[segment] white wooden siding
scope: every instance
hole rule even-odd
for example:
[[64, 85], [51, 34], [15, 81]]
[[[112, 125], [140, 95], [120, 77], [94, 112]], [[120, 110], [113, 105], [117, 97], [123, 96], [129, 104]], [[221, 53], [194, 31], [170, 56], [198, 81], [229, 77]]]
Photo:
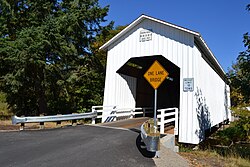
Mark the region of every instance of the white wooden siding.
[[[197, 98], [196, 93], [199, 88], [202, 92], [201, 97], [205, 98], [205, 103], [209, 110], [211, 125], [215, 125], [226, 119], [224, 101], [225, 103], [225, 83], [207, 63], [202, 57], [201, 53], [194, 44], [194, 35], [151, 20], [145, 19], [129, 31], [118, 40], [110, 45], [108, 48], [106, 75], [104, 98], [104, 105], [117, 105], [122, 108], [125, 107], [135, 107], [136, 98], [136, 85], [137, 79], [135, 78], [118, 74], [115, 72], [131, 58], [136, 57], [157, 55], [161, 55], [176, 65], [180, 68], [180, 101], [179, 142], [196, 144], [200, 142], [199, 136], [197, 134], [200, 130], [199, 121], [197, 115]], [[183, 78], [194, 78], [194, 92], [183, 92]], [[152, 30], [153, 33], [151, 41], [139, 42], [139, 34], [142, 29]]]

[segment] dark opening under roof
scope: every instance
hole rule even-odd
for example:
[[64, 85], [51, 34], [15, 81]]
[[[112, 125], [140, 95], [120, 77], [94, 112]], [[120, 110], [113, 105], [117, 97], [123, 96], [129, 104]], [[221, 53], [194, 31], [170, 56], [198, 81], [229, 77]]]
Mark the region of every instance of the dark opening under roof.
[[117, 73], [126, 75], [138, 78], [143, 76], [146, 71], [148, 70], [155, 60], [157, 60], [165, 69], [169, 74], [169, 77], [174, 78], [176, 75], [176, 70], [179, 70], [179, 67], [174, 64], [161, 55], [156, 55], [154, 56], [135, 57], [129, 59], [121, 68], [117, 70]]

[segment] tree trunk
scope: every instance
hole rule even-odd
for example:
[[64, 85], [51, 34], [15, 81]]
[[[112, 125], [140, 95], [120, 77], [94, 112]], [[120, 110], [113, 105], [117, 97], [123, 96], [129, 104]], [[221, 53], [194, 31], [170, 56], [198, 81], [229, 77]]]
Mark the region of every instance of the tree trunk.
[[45, 95], [45, 91], [44, 87], [42, 83], [44, 80], [44, 73], [43, 69], [39, 69], [38, 75], [39, 75], [36, 82], [35, 87], [36, 91], [36, 95], [38, 99], [38, 115], [43, 114], [47, 114], [47, 103]]

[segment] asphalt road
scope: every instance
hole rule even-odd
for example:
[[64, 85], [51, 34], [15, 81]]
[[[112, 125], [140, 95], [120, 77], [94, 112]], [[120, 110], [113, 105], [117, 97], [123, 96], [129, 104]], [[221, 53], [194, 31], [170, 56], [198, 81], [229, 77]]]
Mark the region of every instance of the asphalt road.
[[14, 132], [4, 132], [0, 133], [0, 167], [30, 167], [28, 166], [36, 167], [42, 166], [65, 167], [97, 167], [99, 166], [104, 167], [116, 166], [123, 167], [151, 167], [156, 165], [152, 159], [154, 155], [147, 152], [140, 141], [139, 133], [132, 130], [127, 130], [107, 128], [103, 127], [87, 126], [81, 125], [83, 126], [69, 127], [58, 129]]

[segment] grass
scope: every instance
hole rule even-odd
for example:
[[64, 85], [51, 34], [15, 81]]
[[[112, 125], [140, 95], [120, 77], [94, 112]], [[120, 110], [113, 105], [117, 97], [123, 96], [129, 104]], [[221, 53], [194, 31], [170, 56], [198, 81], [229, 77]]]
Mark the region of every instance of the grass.
[[249, 160], [239, 157], [230, 156], [226, 158], [227, 162], [231, 162], [226, 164], [229, 166], [230, 167], [249, 167], [250, 165], [250, 160]]
[[231, 147], [220, 145], [219, 146], [215, 144], [222, 143], [224, 143], [216, 138], [216, 142], [215, 139], [208, 138], [208, 139], [202, 142], [199, 146], [183, 144], [179, 144], [180, 151], [180, 155], [181, 155], [187, 159], [188, 159], [192, 166], [196, 167], [205, 166], [218, 166], [239, 167], [250, 167], [250, 143], [244, 142], [246, 143], [236, 143], [230, 146]]
[[194, 167], [203, 167], [218, 166], [237, 167], [249, 167], [250, 165], [250, 160], [240, 157], [241, 156], [231, 154], [226, 156], [222, 156], [215, 151], [213, 150], [196, 150], [194, 151], [190, 149], [185, 148], [184, 150], [182, 149], [180, 150], [184, 151], [185, 149], [185, 152], [180, 152], [179, 154], [189, 160], [189, 163]]

